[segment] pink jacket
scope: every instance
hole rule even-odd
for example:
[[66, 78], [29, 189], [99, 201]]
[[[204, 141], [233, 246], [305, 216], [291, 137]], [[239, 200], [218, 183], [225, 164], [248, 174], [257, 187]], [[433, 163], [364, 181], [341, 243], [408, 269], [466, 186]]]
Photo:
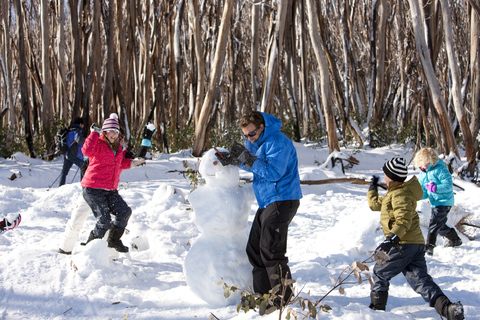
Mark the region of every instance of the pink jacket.
[[[126, 150], [121, 149], [115, 154], [110, 148], [106, 140], [106, 137], [95, 132], [92, 132], [87, 138], [82, 148], [82, 153], [89, 158], [89, 164], [81, 183], [82, 187], [95, 188], [111, 190], [116, 190], [118, 187], [120, 174], [125, 169], [130, 169], [132, 159], [125, 159]], [[122, 145], [123, 140], [121, 140], [119, 145]]]

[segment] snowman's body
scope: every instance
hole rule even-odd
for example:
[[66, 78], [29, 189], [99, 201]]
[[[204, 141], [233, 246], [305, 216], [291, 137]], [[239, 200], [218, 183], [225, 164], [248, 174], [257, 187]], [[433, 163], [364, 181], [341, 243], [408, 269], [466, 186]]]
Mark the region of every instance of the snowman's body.
[[195, 223], [200, 231], [200, 235], [194, 242], [186, 257], [184, 268], [188, 285], [194, 293], [210, 304], [219, 305], [238, 304], [240, 300], [238, 291], [227, 299], [224, 296], [223, 287], [217, 283], [222, 280], [230, 286], [236, 285], [243, 289], [252, 285], [252, 268], [248, 260], [245, 250], [247, 241], [246, 230], [248, 226], [248, 219], [254, 199], [253, 188], [249, 185], [239, 186], [239, 168], [232, 166], [222, 166], [215, 156], [215, 152], [212, 148], [202, 158], [199, 170], [206, 183], [205, 185], [192, 192], [189, 197], [189, 201], [192, 205], [195, 212]]

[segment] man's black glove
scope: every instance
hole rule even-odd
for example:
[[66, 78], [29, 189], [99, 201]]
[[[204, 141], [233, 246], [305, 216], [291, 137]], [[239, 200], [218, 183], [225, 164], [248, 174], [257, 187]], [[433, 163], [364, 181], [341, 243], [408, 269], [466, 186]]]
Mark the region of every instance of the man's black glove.
[[242, 163], [249, 169], [251, 169], [256, 159], [256, 157], [249, 152], [244, 145], [237, 142], [233, 142], [230, 148], [230, 153], [232, 158], [236, 159]]
[[229, 152], [223, 152], [219, 151], [215, 148], [216, 153], [214, 154], [223, 166], [232, 165], [237, 166], [241, 163], [235, 158], [233, 158]]
[[379, 177], [374, 175], [373, 174], [369, 189], [369, 191], [374, 190], [374, 191], [378, 191], [378, 185]]
[[376, 248], [375, 252], [382, 251], [386, 253], [387, 253], [394, 247], [396, 248], [398, 252], [401, 252], [399, 245], [400, 239], [397, 235], [393, 233], [389, 233], [389, 234], [383, 242]]

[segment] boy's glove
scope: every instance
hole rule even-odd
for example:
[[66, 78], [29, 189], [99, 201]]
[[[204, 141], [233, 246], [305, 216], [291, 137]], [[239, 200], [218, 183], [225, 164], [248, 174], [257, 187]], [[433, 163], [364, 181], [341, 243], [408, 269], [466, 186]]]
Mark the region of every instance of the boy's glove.
[[374, 190], [374, 191], [378, 191], [378, 185], [379, 177], [374, 175], [373, 174], [369, 189], [369, 191]]
[[90, 131], [92, 132], [96, 132], [100, 135], [101, 133], [101, 129], [95, 124], [97, 123], [93, 123], [90, 127]]
[[145, 165], [146, 163], [145, 159], [137, 158], [139, 159], [133, 159], [131, 163], [131, 168], [135, 168]]
[[215, 148], [214, 148], [216, 152], [215, 155], [222, 165], [225, 166], [229, 165], [238, 166], [240, 163], [240, 161], [232, 157], [230, 153], [228, 152], [223, 152], [219, 151]]
[[230, 148], [230, 151], [231, 157], [239, 161], [245, 165], [248, 169], [251, 169], [256, 159], [256, 157], [249, 152], [244, 145], [237, 142], [233, 142]]
[[434, 193], [436, 193], [436, 185], [432, 182], [428, 182], [430, 183], [425, 184], [426, 189], [431, 192]]
[[401, 251], [399, 245], [400, 239], [396, 234], [392, 233], [390, 233], [382, 243], [376, 248], [375, 253], [379, 251], [383, 251], [383, 252], [387, 253], [394, 247], [396, 248], [399, 253]]
[[147, 147], [151, 147], [151, 139], [153, 136], [156, 130], [155, 126], [153, 124], [149, 123], [145, 126], [143, 134], [143, 139], [141, 145]]
[[0, 232], [6, 231], [7, 230], [11, 230], [18, 226], [20, 224], [21, 220], [21, 216], [19, 213], [18, 216], [11, 222], [5, 218], [4, 219], [0, 221]]

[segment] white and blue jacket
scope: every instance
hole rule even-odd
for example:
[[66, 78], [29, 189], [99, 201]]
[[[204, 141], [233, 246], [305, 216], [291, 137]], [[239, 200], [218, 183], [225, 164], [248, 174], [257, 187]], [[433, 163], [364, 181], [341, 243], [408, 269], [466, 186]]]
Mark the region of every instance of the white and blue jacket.
[[[451, 173], [448, 170], [443, 160], [439, 159], [433, 167], [430, 163], [427, 169], [425, 172], [421, 171], [418, 179], [422, 187], [424, 193], [422, 199], [429, 199], [432, 207], [445, 206], [453, 206], [454, 204], [453, 182]], [[436, 193], [430, 192], [424, 185], [432, 181], [436, 186]]]

